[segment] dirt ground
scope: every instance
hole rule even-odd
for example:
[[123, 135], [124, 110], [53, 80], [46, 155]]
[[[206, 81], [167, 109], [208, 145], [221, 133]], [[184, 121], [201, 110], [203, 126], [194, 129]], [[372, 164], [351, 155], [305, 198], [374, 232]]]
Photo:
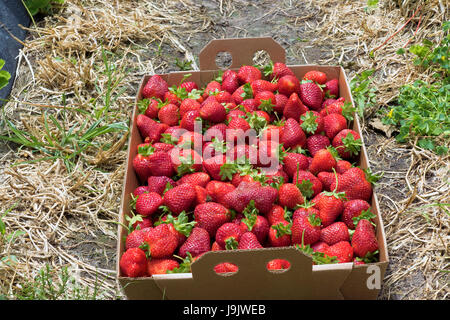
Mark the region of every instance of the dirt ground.
[[[30, 169], [23, 165], [11, 167], [13, 163], [31, 157], [26, 149], [17, 150], [17, 145], [0, 143], [0, 190], [6, 191], [0, 198], [0, 209], [4, 211], [15, 201], [23, 200], [12, 212], [11, 219], [5, 218], [7, 226], [16, 230], [19, 222], [31, 238], [37, 240], [33, 228], [37, 228], [44, 244], [39, 241], [28, 246], [28, 255], [12, 246], [15, 255], [27, 262], [23, 270], [32, 271], [47, 262], [54, 266], [81, 264], [81, 276], [91, 286], [94, 272], [98, 272], [103, 279], [106, 298], [122, 297], [115, 283], [116, 245], [116, 225], [126, 153], [126, 144], [116, 153], [113, 163], [107, 167], [93, 168], [84, 165], [80, 167], [88, 173], [91, 185], [73, 195], [61, 194], [61, 200], [30, 200], [25, 198], [27, 194], [41, 194], [48, 184], [61, 183], [66, 190], [83, 176], [75, 174], [72, 178], [47, 181], [39, 172], [65, 175], [59, 164], [50, 162], [41, 163]], [[189, 4], [192, 12], [181, 5], [171, 4], [170, 9], [188, 15], [189, 24], [182, 25], [175, 22], [168, 32], [176, 38], [179, 46], [166, 37], [161, 41], [147, 41], [139, 36], [123, 42], [111, 50], [118, 55], [126, 52], [126, 47], [133, 47], [131, 58], [117, 60], [126, 63], [130, 71], [124, 82], [125, 94], [115, 105], [122, 117], [130, 115], [133, 100], [142, 75], [149, 72], [161, 73], [180, 70], [175, 64], [175, 59], [195, 58], [194, 69], [198, 66], [198, 53], [213, 38], [271, 36], [285, 48], [287, 64], [318, 64], [343, 65], [350, 79], [364, 67], [361, 63], [361, 44], [354, 40], [341, 51], [344, 46], [327, 41], [319, 42], [319, 29], [326, 25], [333, 6], [342, 3], [354, 10], [364, 10], [365, 1], [334, 1], [327, 6], [320, 1], [279, 1], [275, 7], [273, 1], [199, 1]], [[448, 295], [448, 275], [435, 271], [444, 265], [448, 269], [448, 215], [433, 210], [430, 223], [413, 205], [421, 200], [415, 198], [406, 206], [412, 195], [408, 180], [412, 165], [423, 165], [412, 161], [417, 150], [407, 145], [398, 145], [394, 139], [368, 125], [371, 119], [364, 120], [364, 137], [373, 172], [385, 172], [375, 189], [378, 195], [386, 231], [390, 262], [379, 299], [442, 299]], [[56, 105], [64, 87], [52, 86], [42, 80], [30, 86], [31, 76], [27, 61], [23, 60], [12, 94], [15, 100]], [[23, 113], [38, 115], [41, 109], [18, 103], [6, 105], [6, 113], [10, 119], [19, 119]], [[50, 46], [44, 45], [41, 50], [26, 50], [29, 62], [36, 66], [34, 76], [39, 77], [37, 64], [50, 52]], [[436, 178], [440, 173], [448, 177], [448, 169], [440, 172], [441, 166], [436, 163], [429, 168], [427, 184], [437, 179], [435, 186], [441, 186], [442, 176]], [[78, 1], [66, 1], [70, 3], [61, 16], [83, 15]], [[63, 234], [49, 227], [45, 221], [50, 216], [56, 216], [51, 224], [55, 226], [55, 220], [69, 230]], [[434, 247], [424, 244], [428, 239], [426, 234], [441, 234], [441, 243]], [[80, 88], [80, 100], [88, 101], [93, 88], [87, 85]], [[425, 225], [418, 234], [415, 226], [402, 229], [402, 222], [412, 220]], [[63, 25], [63, 21], [49, 16], [46, 21], [38, 22], [38, 26]], [[2, 275], [11, 289], [16, 285], [9, 270], [2, 270]], [[38, 186], [28, 193], [24, 191], [37, 181], [32, 178], [39, 176], [41, 180]], [[123, 15], [126, 9], [117, 10], [112, 2], [106, 7]], [[29, 40], [44, 37], [31, 30]], [[419, 194], [429, 192], [425, 185], [420, 186]], [[432, 259], [439, 259], [438, 267], [433, 267]], [[73, 89], [71, 99], [76, 100], [78, 95]], [[98, 207], [87, 200], [98, 199]], [[383, 15], [384, 10], [378, 10], [373, 15]], [[36, 219], [36, 215], [43, 215], [42, 220]], [[387, 7], [381, 0], [380, 8]], [[380, 90], [390, 90], [380, 85]], [[90, 6], [97, 1], [89, 1]], [[87, 50], [89, 56], [95, 54]], [[222, 63], [230, 62], [223, 58]], [[11, 185], [16, 187], [12, 192]]]

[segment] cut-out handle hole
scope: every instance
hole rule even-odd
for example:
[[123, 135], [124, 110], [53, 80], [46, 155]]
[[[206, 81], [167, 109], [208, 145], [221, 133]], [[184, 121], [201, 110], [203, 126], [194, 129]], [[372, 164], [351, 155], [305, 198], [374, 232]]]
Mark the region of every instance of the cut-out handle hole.
[[257, 66], [258, 67], [263, 67], [267, 65], [268, 65], [271, 60], [271, 58], [267, 51], [263, 50], [258, 50], [260, 51], [256, 51], [253, 56], [253, 65]]
[[266, 267], [269, 272], [276, 273], [280, 273], [285, 272], [289, 270], [291, 265], [290, 262], [284, 259], [272, 259], [274, 260], [270, 260], [267, 264]]
[[232, 55], [228, 52], [219, 52], [216, 56], [216, 57], [215, 61], [217, 66], [221, 69], [229, 69], [232, 64]]
[[215, 273], [221, 276], [229, 276], [233, 275], [237, 273], [239, 269], [238, 266], [232, 263], [228, 262], [222, 262], [224, 263], [217, 264], [214, 268]]

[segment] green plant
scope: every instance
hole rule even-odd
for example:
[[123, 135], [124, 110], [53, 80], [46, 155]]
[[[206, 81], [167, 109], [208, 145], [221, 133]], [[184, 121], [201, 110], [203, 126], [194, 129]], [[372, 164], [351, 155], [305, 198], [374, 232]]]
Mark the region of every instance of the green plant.
[[7, 85], [11, 76], [9, 72], [5, 70], [1, 70], [3, 67], [5, 63], [5, 61], [1, 59], [0, 60], [0, 89], [1, 89]]
[[192, 69], [192, 65], [193, 61], [187, 60], [179, 60], [177, 57], [175, 62], [176, 66], [180, 68], [180, 70], [185, 71], [190, 70]]
[[356, 110], [361, 119], [365, 118], [364, 117], [364, 111], [370, 109], [376, 105], [376, 95], [375, 93], [377, 90], [373, 85], [372, 79], [370, 77], [374, 72], [376, 70], [370, 69], [362, 72], [354, 77], [350, 82], [350, 86], [352, 93], [352, 95], [356, 105]]
[[59, 5], [60, 5], [64, 4], [65, 0], [22, 0], [22, 2], [28, 11], [31, 16], [35, 16], [35, 15], [40, 13], [45, 14], [49, 14], [52, 10], [53, 9]]

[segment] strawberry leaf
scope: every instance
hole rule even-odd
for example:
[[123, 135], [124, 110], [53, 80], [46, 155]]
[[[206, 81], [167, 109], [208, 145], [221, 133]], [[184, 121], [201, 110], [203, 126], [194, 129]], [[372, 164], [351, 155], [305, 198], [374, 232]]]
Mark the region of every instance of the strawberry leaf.
[[273, 75], [273, 68], [274, 66], [273, 61], [269, 61], [269, 63], [263, 67], [263, 73], [266, 77], [271, 75], [272, 73]]
[[376, 224], [371, 221], [372, 219], [376, 218], [376, 215], [369, 210], [371, 209], [367, 209], [362, 211], [359, 216], [353, 217], [352, 219], [355, 226], [357, 225], [359, 221], [364, 219], [367, 220], [372, 223], [373, 226], [376, 227]]
[[178, 143], [178, 139], [172, 136], [171, 134], [167, 133], [162, 133], [161, 135], [162, 137], [160, 141], [160, 142], [168, 144], [175, 145]]
[[234, 237], [230, 237], [225, 240], [225, 249], [228, 250], [233, 250], [238, 248], [238, 242]]
[[378, 180], [385, 174], [383, 173], [372, 173], [370, 168], [369, 168], [362, 170], [365, 172], [366, 180], [372, 184], [375, 185]]
[[265, 111], [265, 112], [269, 113], [273, 111], [274, 103], [273, 105], [270, 99], [267, 100], [260, 100], [261, 104], [258, 106], [259, 110]]
[[251, 99], [253, 98], [253, 91], [251, 87], [250, 83], [246, 83], [243, 87], [243, 91], [244, 91], [241, 95], [241, 97], [244, 99], [242, 100]]
[[308, 111], [300, 117], [303, 122], [302, 122], [301, 126], [303, 130], [307, 133], [313, 134], [317, 130], [318, 124], [316, 121], [318, 117], [311, 111]]
[[220, 168], [220, 175], [222, 180], [232, 180], [233, 173], [234, 174], [238, 172], [236, 164], [232, 163], [224, 163]]
[[351, 156], [355, 156], [359, 154], [362, 145], [362, 141], [359, 138], [355, 140], [354, 135], [349, 132], [342, 140], [345, 152], [349, 152]]
[[190, 90], [192, 91], [188, 93], [187, 98], [189, 98], [195, 100], [199, 99], [202, 95], [203, 94], [203, 90], [193, 89], [194, 90]]
[[143, 114], [145, 113], [149, 105], [150, 101], [149, 99], [143, 99], [139, 101], [138, 101], [137, 105], [140, 113]]
[[296, 185], [304, 197], [309, 199], [310, 198], [311, 198], [314, 193], [313, 188], [312, 189], [313, 184], [309, 181], [311, 180], [302, 180], [302, 182], [301, 183], [297, 183]]
[[180, 257], [178, 258], [182, 259], [182, 261], [179, 265], [179, 267], [173, 269], [166, 272], [167, 274], [180, 273], [191, 273], [191, 266], [194, 261], [192, 255], [189, 253], [191, 252], [186, 252], [187, 257], [183, 259]]
[[155, 149], [149, 144], [145, 144], [147, 145], [142, 145], [138, 147], [138, 153], [143, 156], [149, 156], [155, 152]]
[[320, 226], [322, 222], [320, 218], [314, 213], [310, 215], [309, 214], [308, 219], [309, 223], [313, 226]]
[[292, 223], [290, 223], [287, 225], [286, 225], [282, 223], [277, 223], [279, 224], [273, 225], [272, 224], [271, 228], [276, 230], [276, 237], [277, 239], [285, 235], [291, 235], [291, 231]]
[[195, 221], [189, 222], [188, 216], [187, 215], [185, 211], [182, 211], [176, 218], [171, 215], [173, 214], [168, 214], [166, 220], [161, 222], [163, 224], [172, 224], [175, 229], [176, 230], [180, 233], [187, 237], [189, 237], [190, 234], [192, 230], [197, 222]]
[[342, 109], [342, 115], [349, 121], [355, 120], [354, 119], [353, 115], [356, 110], [352, 105], [350, 102], [345, 102], [343, 106], [341, 107]]
[[245, 217], [240, 221], [243, 222], [248, 228], [251, 232], [256, 222], [259, 211], [258, 210], [255, 206], [255, 202], [254, 200], [250, 200], [249, 204], [245, 208], [242, 213]]

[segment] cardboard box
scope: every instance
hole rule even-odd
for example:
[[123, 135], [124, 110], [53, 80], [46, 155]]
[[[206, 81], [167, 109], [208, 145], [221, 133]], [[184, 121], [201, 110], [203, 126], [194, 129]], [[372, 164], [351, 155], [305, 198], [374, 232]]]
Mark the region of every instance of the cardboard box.
[[[118, 228], [117, 269], [118, 280], [128, 299], [376, 299], [378, 295], [388, 262], [388, 257], [384, 229], [375, 192], [371, 200], [372, 211], [376, 214], [377, 234], [380, 262], [371, 264], [355, 266], [351, 263], [323, 265], [313, 265], [310, 257], [291, 247], [281, 248], [267, 248], [256, 250], [240, 250], [207, 252], [192, 264], [192, 273], [159, 275], [141, 278], [128, 278], [122, 276], [119, 266], [119, 260], [124, 251], [125, 244], [123, 238], [127, 232], [120, 224]], [[218, 52], [229, 52], [232, 56], [231, 69], [236, 70], [244, 64], [253, 65], [253, 54], [259, 50], [267, 50], [273, 62], [285, 62], [285, 50], [271, 38], [232, 39], [213, 40], [199, 53], [200, 71], [175, 72], [161, 75], [170, 86], [178, 83], [187, 72], [192, 74], [189, 80], [196, 81], [199, 86], [205, 86], [219, 71], [214, 60]], [[138, 144], [143, 142], [135, 121], [138, 114], [137, 106], [135, 106], [128, 148], [128, 154], [119, 219], [121, 223], [125, 223], [125, 216], [130, 214], [130, 195], [139, 184], [137, 177], [133, 169], [132, 163]], [[340, 96], [353, 103], [349, 86], [343, 68], [338, 66], [290, 65], [291, 69], [300, 80], [307, 71], [318, 70], [326, 73], [328, 79], [339, 78]], [[267, 262], [278, 257], [290, 261], [291, 267], [285, 272], [271, 272], [266, 269]], [[239, 271], [231, 275], [220, 275], [215, 273], [213, 267], [222, 262], [230, 262], [239, 266]], [[363, 168], [369, 168], [366, 149], [363, 143], [358, 164]], [[142, 100], [142, 88], [151, 75], [143, 77], [136, 101]], [[357, 116], [350, 126], [362, 136]]]

